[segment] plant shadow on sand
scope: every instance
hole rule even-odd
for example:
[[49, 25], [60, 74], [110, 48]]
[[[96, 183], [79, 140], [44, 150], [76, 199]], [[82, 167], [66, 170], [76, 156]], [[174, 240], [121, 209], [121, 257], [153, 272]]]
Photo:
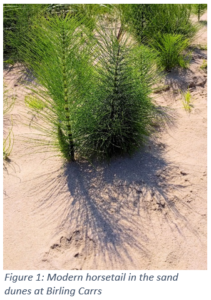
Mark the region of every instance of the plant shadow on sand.
[[[34, 190], [30, 190], [30, 196], [39, 196], [39, 207], [45, 215], [46, 224], [52, 223], [55, 227], [55, 235], [60, 237], [59, 241], [50, 246], [49, 251], [44, 254], [43, 262], [47, 263], [52, 258], [65, 257], [66, 268], [81, 269], [86, 268], [87, 259], [92, 256], [93, 262], [92, 268], [98, 268], [98, 256], [103, 256], [104, 265], [111, 269], [113, 265], [127, 269], [128, 263], [136, 268], [136, 263], [133, 258], [133, 252], [136, 251], [150, 261], [150, 252], [147, 245], [152, 239], [156, 239], [155, 219], [160, 218], [165, 225], [169, 226], [172, 234], [183, 236], [183, 228], [200, 238], [188, 219], [181, 212], [184, 207], [190, 213], [192, 209], [181, 196], [188, 187], [187, 183], [183, 184], [184, 178], [179, 169], [162, 158], [163, 144], [153, 144], [153, 153], [150, 146], [130, 157], [118, 158], [108, 163], [98, 163], [94, 166], [87, 162], [76, 162], [64, 165], [60, 168], [38, 177], [35, 180]], [[67, 265], [68, 253], [73, 259], [77, 259], [77, 264]], [[171, 183], [176, 177], [181, 179], [178, 183]], [[64, 227], [69, 234], [63, 234]]]

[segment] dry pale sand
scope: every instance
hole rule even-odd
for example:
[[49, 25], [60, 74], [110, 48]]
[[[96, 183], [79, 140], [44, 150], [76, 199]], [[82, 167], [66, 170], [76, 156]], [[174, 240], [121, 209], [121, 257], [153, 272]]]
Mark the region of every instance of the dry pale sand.
[[[175, 124], [166, 131], [150, 139], [146, 147], [131, 157], [114, 159], [109, 165], [105, 163], [92, 165], [85, 161], [76, 162], [67, 165], [59, 158], [51, 157], [50, 153], [24, 155], [24, 147], [18, 136], [33, 130], [22, 124], [21, 112], [25, 110], [23, 103], [26, 92], [20, 81], [19, 66], [4, 71], [4, 80], [8, 87], [18, 96], [13, 112], [14, 123], [13, 128], [15, 139], [10, 161], [4, 163], [4, 269], [169, 269], [207, 269], [207, 116], [207, 74], [199, 67], [207, 56], [206, 50], [194, 49], [190, 69], [170, 72], [166, 78], [166, 83], [170, 85], [170, 89], [153, 95], [158, 103], [172, 108], [176, 117]], [[183, 109], [180, 90], [185, 91], [189, 85], [193, 101], [193, 110], [189, 113]], [[207, 29], [205, 24], [196, 38], [195, 43], [206, 44]], [[206, 13], [202, 19], [206, 20]]]

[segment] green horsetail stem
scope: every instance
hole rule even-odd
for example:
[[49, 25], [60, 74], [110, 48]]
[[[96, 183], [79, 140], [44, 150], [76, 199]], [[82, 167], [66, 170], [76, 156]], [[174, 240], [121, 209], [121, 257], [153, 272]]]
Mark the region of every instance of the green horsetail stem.
[[[118, 85], [118, 70], [119, 66], [120, 52], [120, 43], [122, 34], [123, 30], [122, 32], [122, 27], [120, 27], [117, 37], [118, 48], [116, 58], [115, 68], [114, 81], [114, 94], [117, 94], [118, 93], [117, 89]], [[113, 123], [113, 120], [115, 112], [114, 103], [114, 99], [112, 99], [111, 108], [111, 120]]]
[[[69, 143], [68, 144], [68, 150], [65, 142], [65, 146], [63, 150], [67, 159], [73, 161], [75, 161], [75, 158], [73, 138], [71, 129], [70, 114], [68, 103], [68, 93], [66, 77], [67, 78], [66, 64], [65, 66], [66, 60], [65, 54], [66, 44], [66, 40], [64, 28], [63, 26], [62, 38], [63, 50], [62, 60], [63, 70], [63, 78], [64, 94], [65, 106], [64, 106], [67, 123], [68, 139]], [[63, 141], [65, 140], [62, 138], [61, 140], [62, 134], [60, 126], [58, 129], [58, 134], [60, 138], [60, 147]]]

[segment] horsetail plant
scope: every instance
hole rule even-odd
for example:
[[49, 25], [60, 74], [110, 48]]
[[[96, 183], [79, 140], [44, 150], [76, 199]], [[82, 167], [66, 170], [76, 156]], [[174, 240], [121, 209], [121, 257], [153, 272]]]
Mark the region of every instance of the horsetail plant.
[[190, 52], [185, 54], [184, 55], [184, 51], [188, 48], [189, 44], [189, 40], [184, 38], [182, 35], [162, 34], [157, 34], [157, 39], [152, 42], [152, 46], [157, 52], [158, 50], [158, 55], [160, 59], [160, 65], [165, 68], [166, 71], [171, 71], [174, 67], [179, 66], [185, 68], [187, 67], [190, 61]]
[[109, 159], [114, 155], [131, 153], [135, 150], [142, 144], [153, 129], [152, 125], [156, 119], [164, 120], [160, 109], [152, 101], [150, 94], [152, 90], [152, 85], [155, 83], [159, 73], [156, 66], [156, 57], [150, 49], [144, 46], [140, 46], [132, 41], [126, 33], [121, 25], [116, 23], [114, 28], [100, 28], [97, 33], [97, 40], [95, 49], [98, 59], [95, 61], [92, 82], [86, 104], [77, 112], [77, 117], [75, 129], [80, 137], [85, 137], [80, 140], [81, 148], [85, 153], [86, 156], [94, 156], [103, 157]]
[[[42, 131], [43, 136], [33, 138], [37, 146], [45, 145], [49, 150], [53, 148], [59, 149], [62, 155], [69, 161], [75, 161], [75, 154], [74, 135], [72, 128], [74, 121], [74, 112], [80, 104], [83, 92], [83, 82], [89, 72], [86, 67], [88, 60], [88, 50], [87, 43], [89, 31], [84, 25], [87, 20], [81, 19], [79, 15], [72, 17], [60, 15], [41, 19], [33, 26], [23, 44], [21, 49], [25, 56], [25, 62], [27, 67], [31, 69], [36, 79], [30, 87], [31, 98], [27, 98], [26, 104], [33, 112], [38, 103], [37, 112], [39, 116], [39, 121], [34, 120], [32, 126]], [[38, 108], [43, 106], [43, 110]]]

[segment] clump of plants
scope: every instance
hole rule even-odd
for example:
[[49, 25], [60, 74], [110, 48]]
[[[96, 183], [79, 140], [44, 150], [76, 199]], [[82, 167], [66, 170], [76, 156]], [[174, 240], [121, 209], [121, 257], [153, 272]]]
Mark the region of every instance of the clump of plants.
[[136, 38], [140, 43], [149, 44], [152, 39], [156, 39], [158, 33], [162, 34], [182, 35], [185, 39], [189, 39], [193, 37], [198, 30], [198, 26], [192, 22], [191, 17], [192, 9], [192, 5], [186, 4], [124, 4], [119, 6], [121, 10], [123, 17], [124, 22], [128, 25], [130, 30]]
[[115, 29], [106, 29], [100, 26], [94, 37], [89, 27], [89, 21], [81, 15], [74, 16], [62, 15], [56, 16], [50, 16], [39, 20], [39, 24], [35, 22], [33, 33], [26, 38], [21, 49], [25, 54], [24, 60], [27, 67], [31, 69], [37, 81], [30, 87], [30, 96], [26, 97], [25, 101], [28, 108], [39, 116], [39, 121], [33, 120], [32, 126], [42, 132], [41, 138], [36, 136], [33, 140], [37, 146], [44, 146], [50, 150], [59, 150], [63, 157], [69, 161], [74, 161], [78, 155], [89, 157], [96, 156], [106, 158], [119, 154], [131, 153], [140, 146], [154, 129], [153, 124], [158, 119], [163, 123], [165, 113], [153, 103], [150, 97], [158, 72], [156, 64], [157, 56], [147, 47], [134, 44], [121, 26], [115, 24]]
[[192, 5], [184, 4], [122, 4], [120, 7], [122, 19], [127, 29], [135, 38], [140, 44], [148, 45], [158, 52], [160, 59], [160, 66], [165, 68], [168, 71], [177, 66], [182, 67], [187, 67], [190, 60], [190, 53], [185, 53], [185, 51], [188, 47], [190, 41], [196, 33], [200, 26], [191, 21]]
[[[186, 66], [187, 61], [183, 54], [191, 33], [189, 22], [189, 6], [135, 5], [85, 5], [81, 4], [61, 5], [52, 5], [21, 6], [20, 18], [18, 18], [18, 8], [16, 5], [14, 14], [10, 15], [8, 7], [5, 6], [5, 16], [10, 16], [19, 25], [8, 37], [9, 45], [17, 55], [11, 56], [14, 61], [20, 59], [36, 79], [31, 83], [29, 95], [25, 96], [25, 104], [31, 114], [30, 125], [42, 133], [36, 134], [31, 138], [35, 146], [42, 147], [41, 151], [46, 150], [54, 150], [58, 152], [68, 161], [74, 161], [78, 156], [110, 158], [115, 155], [131, 153], [140, 147], [155, 129], [154, 124], [164, 124], [167, 116], [163, 109], [155, 105], [150, 97], [155, 83], [163, 68], [169, 70], [177, 65]], [[163, 23], [164, 15], [168, 17], [166, 23], [170, 22], [173, 6], [177, 16], [172, 20], [171, 29]], [[128, 21], [127, 7], [134, 14], [134, 18]], [[136, 40], [130, 35], [136, 31]], [[180, 24], [180, 34], [177, 27], [176, 23]], [[187, 22], [185, 28], [183, 17]], [[141, 30], [137, 29], [141, 23]], [[158, 18], [162, 20], [159, 25]]]
[[152, 41], [152, 45], [155, 50], [158, 51], [158, 55], [160, 59], [160, 65], [164, 67], [166, 71], [170, 71], [173, 67], [179, 66], [185, 68], [188, 66], [190, 59], [190, 53], [185, 54], [184, 51], [188, 48], [189, 44], [189, 39], [183, 39], [185, 38], [181, 35], [163, 34], [164, 35], [158, 34], [157, 39]]

